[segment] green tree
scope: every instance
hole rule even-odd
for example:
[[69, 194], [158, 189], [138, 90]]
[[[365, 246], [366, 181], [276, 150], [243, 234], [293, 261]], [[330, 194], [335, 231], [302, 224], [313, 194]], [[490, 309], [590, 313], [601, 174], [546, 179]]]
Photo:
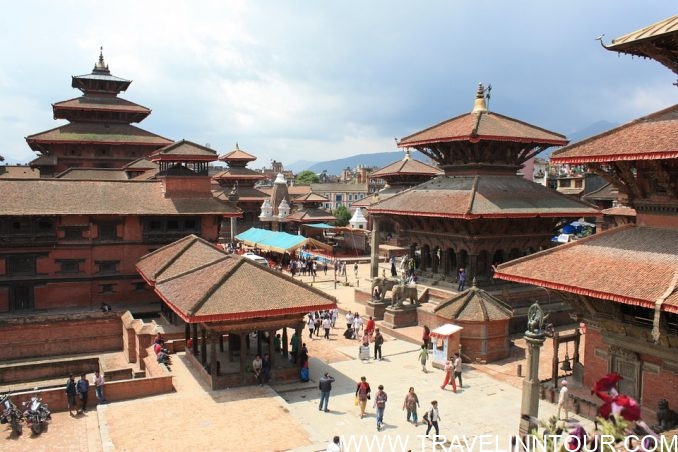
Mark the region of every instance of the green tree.
[[336, 226], [346, 226], [349, 222], [352, 216], [348, 209], [345, 206], [341, 205], [335, 211], [336, 222]]
[[319, 183], [319, 179], [318, 175], [313, 172], [309, 170], [304, 170], [297, 174], [295, 178], [295, 185], [309, 185], [313, 183]]

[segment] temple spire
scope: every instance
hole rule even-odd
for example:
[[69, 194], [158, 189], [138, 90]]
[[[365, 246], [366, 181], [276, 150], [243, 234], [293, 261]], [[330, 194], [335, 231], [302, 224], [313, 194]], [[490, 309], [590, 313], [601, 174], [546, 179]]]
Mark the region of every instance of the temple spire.
[[487, 112], [487, 108], [485, 96], [485, 89], [482, 83], [479, 83], [475, 99], [473, 108], [472, 113]]
[[108, 67], [105, 63], [103, 55], [103, 47], [100, 47], [100, 53], [99, 58], [93, 69], [93, 73], [101, 73], [110, 74], [109, 68]]
[[410, 151], [409, 148], [406, 148], [405, 151], [405, 155], [403, 159], [403, 161], [407, 161], [411, 159]]

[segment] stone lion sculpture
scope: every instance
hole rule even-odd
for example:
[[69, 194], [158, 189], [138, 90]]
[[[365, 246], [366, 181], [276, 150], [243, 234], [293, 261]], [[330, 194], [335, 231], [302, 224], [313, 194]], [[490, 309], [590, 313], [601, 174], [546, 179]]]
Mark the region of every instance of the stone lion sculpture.
[[652, 428], [655, 432], [660, 433], [678, 427], [678, 413], [675, 411], [669, 408], [669, 403], [667, 399], [662, 399], [658, 401], [657, 415], [657, 424], [653, 425]]

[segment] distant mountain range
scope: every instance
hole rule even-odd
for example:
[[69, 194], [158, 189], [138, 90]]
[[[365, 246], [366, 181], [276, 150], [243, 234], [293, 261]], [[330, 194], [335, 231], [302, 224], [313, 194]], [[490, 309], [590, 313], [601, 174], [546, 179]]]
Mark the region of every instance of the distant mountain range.
[[[289, 165], [285, 165], [285, 169], [293, 171], [295, 174], [305, 170], [309, 170], [319, 174], [326, 170], [328, 174], [335, 175], [339, 175], [341, 171], [347, 168], [355, 169], [359, 165], [375, 168], [381, 168], [403, 158], [404, 156], [404, 151], [391, 151], [368, 154], [360, 154], [339, 159], [321, 162], [303, 161], [298, 161]], [[599, 121], [583, 129], [570, 134], [568, 138], [571, 144], [598, 134], [611, 129], [617, 127], [617, 124], [606, 121]], [[429, 158], [415, 150], [411, 154], [414, 159], [430, 164]], [[538, 155], [543, 158], [548, 158], [552, 152], [559, 148], [551, 148]]]

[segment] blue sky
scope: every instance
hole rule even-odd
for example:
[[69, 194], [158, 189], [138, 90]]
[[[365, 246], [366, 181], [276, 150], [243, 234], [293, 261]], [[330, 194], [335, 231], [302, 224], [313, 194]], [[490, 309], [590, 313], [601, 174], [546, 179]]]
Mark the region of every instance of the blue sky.
[[71, 76], [90, 73], [101, 48], [113, 75], [134, 81], [121, 97], [153, 109], [153, 113], [138, 126], [173, 140], [185, 139], [209, 145], [220, 153], [230, 152], [236, 145], [259, 158], [250, 167], [267, 166], [272, 158], [289, 165], [299, 160], [320, 161], [367, 153], [396, 150], [394, 140], [471, 110], [477, 83], [492, 84], [491, 110], [567, 135], [602, 120], [619, 124], [676, 103], [675, 76], [660, 64], [607, 51], [594, 39], [604, 33], [604, 43], [677, 13], [674, 2], [663, 0], [611, 0], [555, 2], [541, 0], [313, 1], [130, 1], [28, 0], [4, 4], [0, 30], [0, 154], [10, 161], [27, 162], [35, 157], [23, 137], [64, 124], [53, 119], [50, 104], [79, 96], [80, 92], [70, 87]]

